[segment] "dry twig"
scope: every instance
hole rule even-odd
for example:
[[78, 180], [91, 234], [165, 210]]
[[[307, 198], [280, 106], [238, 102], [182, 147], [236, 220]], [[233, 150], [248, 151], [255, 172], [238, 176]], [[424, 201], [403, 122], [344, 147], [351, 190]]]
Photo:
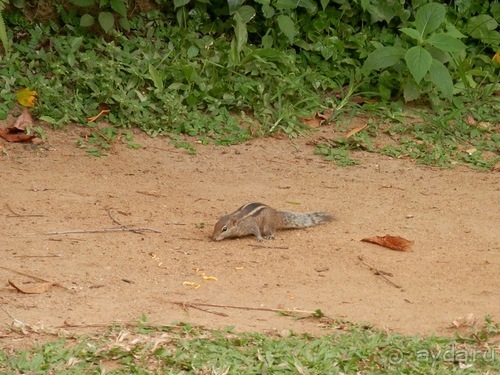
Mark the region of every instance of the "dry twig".
[[375, 275], [379, 275], [380, 276], [395, 287], [399, 289], [403, 288], [402, 287], [391, 280], [385, 275], [389, 275], [392, 276], [392, 274], [378, 269], [371, 265], [365, 262], [363, 257], [362, 256], [358, 256], [358, 258], [362, 264], [363, 264], [372, 270], [373, 270]]
[[11, 272], [37, 280], [43, 282], [50, 283], [55, 286], [58, 286], [64, 289], [69, 290], [71, 290], [70, 289], [57, 282], [56, 282], [42, 278], [29, 274], [18, 271], [7, 267], [1, 266], [0, 267], [0, 268]]
[[16, 212], [6, 203], [5, 205], [6, 207], [13, 215], [5, 215], [8, 217], [45, 217], [45, 215], [41, 214], [23, 214]]
[[51, 235], [74, 234], [78, 234], [99, 233], [120, 232], [124, 232], [128, 231], [138, 233], [147, 231], [157, 233], [162, 233], [159, 231], [151, 228], [143, 227], [130, 227], [124, 226], [126, 227], [112, 228], [108, 228], [93, 230], [78, 230], [60, 231], [46, 232], [45, 235]]
[[168, 301], [166, 301], [183, 307], [189, 307], [198, 308], [199, 306], [214, 307], [233, 309], [247, 310], [254, 311], [265, 311], [283, 313], [298, 313], [311, 314], [309, 315], [315, 314], [315, 311], [300, 310], [292, 309], [281, 309], [258, 307], [251, 307], [231, 305], [213, 304], [209, 303], [193, 302]]
[[271, 246], [261, 245], [249, 244], [247, 245], [253, 247], [258, 248], [275, 249], [289, 249], [289, 247], [285, 246]]

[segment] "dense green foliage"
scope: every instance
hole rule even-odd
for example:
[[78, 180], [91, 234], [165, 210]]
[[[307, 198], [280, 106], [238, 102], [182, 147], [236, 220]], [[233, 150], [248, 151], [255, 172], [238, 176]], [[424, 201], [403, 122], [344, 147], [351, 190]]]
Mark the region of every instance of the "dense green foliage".
[[[457, 135], [457, 129], [467, 128], [464, 117], [471, 115], [477, 123], [499, 123], [498, 98], [499, 68], [493, 60], [499, 45], [500, 6], [497, 1], [456, 1], [450, 6], [447, 2], [383, 0], [259, 0], [255, 1], [157, 0], [155, 7], [141, 13], [140, 1], [108, 0], [34, 1], [16, 0], [4, 12], [10, 54], [0, 55], [0, 117], [4, 118], [14, 105], [14, 91], [26, 87], [37, 90], [41, 101], [35, 111], [42, 119], [58, 127], [72, 122], [81, 123], [97, 113], [99, 104], [105, 104], [111, 111], [106, 121], [124, 127], [138, 126], [150, 134], [186, 134], [219, 144], [237, 143], [256, 135], [279, 130], [293, 137], [308, 128], [299, 120], [316, 112], [331, 111], [330, 121], [362, 112], [368, 112], [385, 120], [403, 115], [402, 105], [372, 104], [368, 99], [400, 102], [422, 100], [448, 119], [441, 132]], [[485, 151], [498, 155], [498, 138], [493, 137], [495, 128], [468, 129], [457, 138], [476, 133], [471, 144], [457, 146], [477, 149], [481, 167], [490, 166], [497, 159], [490, 157], [486, 160], [480, 154]], [[413, 156], [402, 147], [385, 151], [398, 156]], [[461, 159], [450, 154], [441, 165], [449, 165]], [[415, 129], [407, 126], [404, 131], [411, 141], [415, 139]], [[442, 117], [434, 115], [431, 120], [437, 126]], [[335, 143], [334, 148], [344, 152], [348, 148]], [[362, 102], [349, 100], [354, 96], [363, 98]], [[324, 146], [319, 153], [328, 154]]]
[[494, 343], [499, 333], [499, 327], [488, 319], [486, 326], [470, 336], [454, 338], [434, 337], [423, 338], [389, 334], [370, 328], [341, 323], [336, 333], [320, 337], [292, 334], [287, 337], [273, 337], [261, 334], [234, 334], [229, 327], [225, 332], [202, 330], [187, 324], [164, 327], [149, 327], [143, 324], [135, 332], [116, 326], [104, 335], [81, 337], [76, 345], [70, 338], [50, 343], [27, 350], [10, 352], [0, 349], [0, 369], [1, 373], [60, 374], [104, 373], [115, 374], [324, 374], [405, 374], [409, 373], [426, 374], [463, 374], [496, 373], [500, 370], [498, 347]]

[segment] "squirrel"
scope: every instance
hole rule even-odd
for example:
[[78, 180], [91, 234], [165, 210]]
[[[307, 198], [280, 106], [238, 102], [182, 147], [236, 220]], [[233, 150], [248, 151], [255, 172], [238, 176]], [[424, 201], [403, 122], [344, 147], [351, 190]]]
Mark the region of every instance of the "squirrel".
[[276, 210], [262, 203], [249, 203], [242, 206], [234, 212], [220, 218], [216, 224], [213, 231], [212, 240], [219, 241], [226, 238], [239, 237], [253, 234], [260, 243], [266, 239], [274, 239], [275, 232], [279, 229], [305, 228], [320, 224], [329, 222], [334, 219], [331, 215], [321, 212], [315, 212], [301, 213]]

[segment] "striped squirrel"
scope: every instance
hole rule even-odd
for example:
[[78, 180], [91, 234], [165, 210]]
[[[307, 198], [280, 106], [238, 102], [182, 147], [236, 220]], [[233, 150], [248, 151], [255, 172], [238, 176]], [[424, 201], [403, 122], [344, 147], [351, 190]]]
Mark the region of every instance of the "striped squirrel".
[[234, 212], [224, 216], [217, 222], [214, 228], [212, 239], [218, 241], [228, 238], [244, 236], [254, 234], [259, 242], [265, 239], [274, 239], [275, 232], [279, 229], [304, 228], [332, 221], [333, 217], [328, 214], [321, 212], [298, 213], [294, 212], [280, 211], [274, 209], [264, 204], [258, 203], [249, 203], [244, 205]]

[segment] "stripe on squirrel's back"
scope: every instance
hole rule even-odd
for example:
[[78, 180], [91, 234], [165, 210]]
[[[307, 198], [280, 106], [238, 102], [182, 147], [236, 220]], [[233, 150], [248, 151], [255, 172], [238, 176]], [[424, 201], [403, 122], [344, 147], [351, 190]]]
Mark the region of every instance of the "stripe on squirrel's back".
[[254, 216], [252, 217], [258, 216], [260, 212], [268, 207], [267, 205], [259, 203], [248, 203], [236, 211], [240, 213], [237, 215], [241, 218], [249, 216]]

